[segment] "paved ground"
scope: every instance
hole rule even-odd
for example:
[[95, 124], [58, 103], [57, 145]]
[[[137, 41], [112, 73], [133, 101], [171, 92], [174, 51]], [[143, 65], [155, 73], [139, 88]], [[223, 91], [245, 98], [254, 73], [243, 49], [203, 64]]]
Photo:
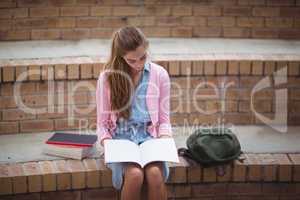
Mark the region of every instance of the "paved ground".
[[[263, 55], [272, 57], [277, 54], [280, 55], [292, 55], [298, 58], [300, 57], [300, 41], [292, 40], [277, 40], [255, 39], [237, 39], [205, 38], [189, 38], [185, 39], [181, 38], [150, 38], [150, 50], [151, 54], [154, 59], [195, 59], [195, 56], [211, 54], [214, 55], [223, 54], [226, 58], [236, 55], [250, 55], [259, 57]], [[67, 41], [36, 41], [0, 42], [0, 59], [22, 59], [45, 58], [55, 58], [81, 56], [99, 57], [107, 57], [110, 52], [110, 40], [106, 39], [88, 39], [90, 40]]]
[[[289, 127], [288, 133], [279, 133], [268, 127], [264, 126], [235, 126], [234, 131], [239, 138], [243, 152], [254, 153], [300, 153], [300, 127]], [[0, 136], [0, 163], [15, 162], [22, 162], [31, 161], [60, 159], [59, 157], [55, 157], [42, 154], [42, 149], [45, 140], [51, 136], [54, 132], [48, 132], [46, 133], [16, 134], [17, 135], [4, 135]], [[173, 129], [175, 141], [177, 147], [185, 147], [185, 143], [186, 139], [193, 130], [193, 127], [186, 128], [182, 127], [174, 127]], [[93, 157], [100, 157], [102, 149], [99, 145], [98, 150]]]

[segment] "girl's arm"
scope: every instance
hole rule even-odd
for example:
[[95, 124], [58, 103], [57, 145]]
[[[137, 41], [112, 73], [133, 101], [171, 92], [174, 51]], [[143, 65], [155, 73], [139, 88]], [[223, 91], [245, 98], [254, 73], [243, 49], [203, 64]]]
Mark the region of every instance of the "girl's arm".
[[168, 72], [163, 68], [162, 67], [162, 71], [160, 74], [160, 87], [159, 106], [159, 126], [158, 137], [164, 137], [168, 136], [171, 137], [172, 135], [172, 130], [170, 120], [170, 80]]
[[110, 120], [110, 110], [109, 105], [108, 90], [108, 86], [106, 81], [105, 80], [105, 74], [106, 73], [102, 72], [100, 74], [97, 82], [96, 95], [97, 116], [97, 134], [99, 138], [100, 136], [100, 143], [103, 147], [103, 140], [106, 139], [111, 139], [112, 137], [108, 129], [108, 127]]

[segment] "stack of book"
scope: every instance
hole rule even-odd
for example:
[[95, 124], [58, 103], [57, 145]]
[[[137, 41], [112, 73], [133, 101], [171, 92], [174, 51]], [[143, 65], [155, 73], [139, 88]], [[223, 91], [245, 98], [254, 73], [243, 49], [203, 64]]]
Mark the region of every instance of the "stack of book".
[[77, 159], [82, 159], [89, 156], [93, 154], [96, 150], [97, 135], [80, 134], [70, 133], [54, 133], [45, 143], [43, 150], [43, 153], [49, 155], [62, 157], [66, 158]]

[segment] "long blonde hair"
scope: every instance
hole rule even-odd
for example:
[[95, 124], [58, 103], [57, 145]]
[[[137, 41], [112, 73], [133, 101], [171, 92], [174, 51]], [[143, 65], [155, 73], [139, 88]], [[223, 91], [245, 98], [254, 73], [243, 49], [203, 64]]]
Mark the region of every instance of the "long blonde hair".
[[[143, 45], [147, 49], [149, 43], [145, 36], [140, 29], [132, 26], [127, 26], [120, 29], [113, 33], [112, 39], [111, 52], [110, 57], [106, 64], [105, 63], [104, 69], [109, 71], [107, 78], [109, 85], [110, 89], [111, 109], [114, 111], [118, 111], [117, 113], [118, 117], [122, 117], [128, 119], [130, 115], [131, 106], [130, 105], [132, 90], [132, 84], [128, 78], [128, 76], [132, 78], [130, 67], [124, 59], [123, 56], [130, 51], [136, 50], [139, 46]], [[118, 72], [122, 72], [128, 75], [127, 77]], [[117, 73], [114, 73], [115, 70]]]

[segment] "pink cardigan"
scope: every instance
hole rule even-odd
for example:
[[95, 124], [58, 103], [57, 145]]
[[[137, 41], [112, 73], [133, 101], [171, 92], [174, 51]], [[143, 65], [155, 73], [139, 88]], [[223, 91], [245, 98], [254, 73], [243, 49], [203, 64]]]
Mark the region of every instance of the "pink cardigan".
[[[172, 136], [172, 129], [169, 116], [170, 110], [170, 79], [167, 71], [161, 66], [151, 62], [150, 65], [150, 75], [146, 97], [146, 103], [150, 116], [152, 124], [147, 129], [150, 134], [155, 138], [164, 135]], [[105, 71], [100, 73], [98, 80], [96, 92], [97, 116], [97, 134], [100, 139], [100, 144], [103, 145], [103, 140], [107, 138], [111, 139], [113, 134], [116, 127], [116, 123], [117, 117], [115, 113], [111, 111], [110, 106], [110, 90], [108, 84], [105, 80]]]

